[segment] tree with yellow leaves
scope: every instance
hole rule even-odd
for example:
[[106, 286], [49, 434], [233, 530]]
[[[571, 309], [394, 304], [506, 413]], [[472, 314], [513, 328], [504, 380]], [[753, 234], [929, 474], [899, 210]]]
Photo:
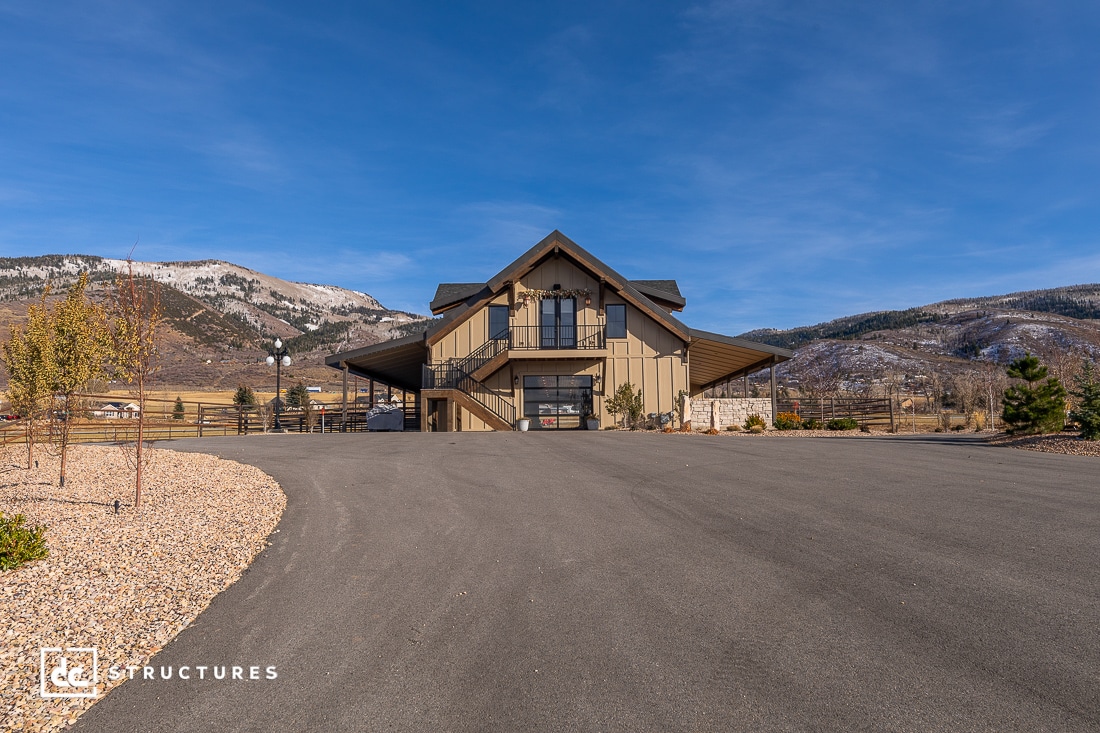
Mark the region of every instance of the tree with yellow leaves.
[[103, 375], [105, 362], [110, 352], [105, 312], [102, 306], [91, 301], [86, 294], [88, 274], [83, 271], [69, 290], [65, 298], [55, 304], [50, 316], [51, 346], [47, 380], [54, 398], [51, 423], [51, 437], [60, 454], [61, 460], [59, 486], [65, 486], [66, 463], [75, 403], [73, 395], [83, 390], [90, 381]]
[[49, 376], [52, 366], [52, 335], [51, 316], [46, 307], [46, 299], [50, 291], [47, 285], [39, 305], [31, 305], [28, 311], [28, 323], [24, 326], [13, 326], [8, 341], [3, 344], [0, 353], [9, 376], [8, 396], [13, 412], [21, 416], [27, 447], [27, 469], [33, 466], [35, 441], [39, 422], [50, 406], [52, 394]]
[[127, 258], [127, 274], [117, 278], [109, 307], [112, 359], [117, 375], [130, 384], [139, 408], [137, 416], [137, 438], [133, 460], [135, 471], [135, 508], [141, 507], [142, 475], [147, 456], [143, 448], [146, 408], [147, 388], [152, 377], [158, 369], [158, 339], [162, 310], [156, 285], [151, 279], [134, 276], [132, 259]]

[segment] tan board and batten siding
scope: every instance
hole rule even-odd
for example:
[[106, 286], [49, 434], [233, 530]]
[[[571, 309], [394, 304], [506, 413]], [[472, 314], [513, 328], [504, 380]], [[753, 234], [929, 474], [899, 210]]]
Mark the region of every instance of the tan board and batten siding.
[[[684, 355], [685, 343], [662, 325], [608, 289], [604, 295], [604, 304], [625, 304], [627, 312], [627, 338], [607, 340], [606, 365], [602, 374], [600, 365], [605, 353], [578, 357], [574, 351], [569, 357], [557, 359], [533, 359], [520, 352], [513, 353], [509, 364], [484, 381], [488, 388], [513, 400], [519, 414], [523, 405], [523, 377], [529, 375], [587, 375], [602, 378], [594, 390], [594, 408], [603, 426], [612, 424], [613, 419], [604, 408], [604, 399], [627, 381], [642, 391], [646, 412], [668, 412], [674, 410], [676, 394], [688, 388], [688, 368]], [[592, 303], [586, 306], [584, 296], [577, 297], [577, 326], [598, 325], [604, 321], [599, 311], [600, 283], [563, 257], [545, 261], [512, 286], [512, 293], [504, 292], [486, 305], [514, 305], [511, 315], [511, 325], [537, 327], [539, 323], [539, 300], [532, 300], [524, 306], [521, 294], [526, 290], [551, 290], [555, 284], [564, 290], [590, 290]], [[488, 340], [488, 307], [482, 307], [431, 347], [431, 361], [436, 364], [465, 357]], [[465, 409], [460, 411], [461, 430], [475, 431], [492, 429]]]

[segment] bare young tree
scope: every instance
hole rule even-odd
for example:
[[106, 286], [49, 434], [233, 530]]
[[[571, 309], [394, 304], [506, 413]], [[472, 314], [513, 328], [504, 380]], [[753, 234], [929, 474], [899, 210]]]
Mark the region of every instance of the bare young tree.
[[128, 257], [126, 274], [117, 278], [110, 305], [111, 329], [114, 365], [118, 376], [131, 385], [132, 393], [139, 408], [137, 416], [137, 439], [132, 457], [135, 474], [134, 508], [140, 508], [141, 502], [143, 469], [148, 459], [144, 449], [147, 391], [153, 376], [158, 369], [158, 341], [162, 310], [156, 285], [151, 279], [134, 276], [132, 258]]

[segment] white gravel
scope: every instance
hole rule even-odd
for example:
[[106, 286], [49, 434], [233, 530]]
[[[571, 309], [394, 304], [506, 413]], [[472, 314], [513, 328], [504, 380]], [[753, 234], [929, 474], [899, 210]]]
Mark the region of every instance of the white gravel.
[[[43, 699], [39, 693], [40, 647], [97, 647], [99, 658], [100, 696], [121, 681], [107, 681], [106, 669], [142, 664], [195, 619], [219, 592], [231, 585], [265, 546], [287, 502], [276, 481], [256, 468], [210, 456], [156, 449], [145, 474], [141, 510], [132, 508], [133, 476], [122, 448], [75, 446], [71, 450], [65, 489], [57, 488], [59, 461], [40, 450], [38, 469], [13, 468], [12, 461], [25, 460], [24, 448], [0, 456], [0, 512], [26, 515], [27, 524], [45, 524], [50, 557], [0, 575], [0, 730], [57, 731], [71, 723], [95, 701], [88, 699]], [[122, 500], [121, 514], [115, 516], [113, 501]]]

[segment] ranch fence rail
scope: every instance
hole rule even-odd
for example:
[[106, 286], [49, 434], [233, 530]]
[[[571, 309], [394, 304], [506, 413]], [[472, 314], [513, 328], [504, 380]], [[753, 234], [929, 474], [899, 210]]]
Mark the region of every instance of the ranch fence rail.
[[776, 403], [778, 412], [797, 413], [804, 420], [815, 419], [823, 423], [836, 418], [851, 418], [857, 420], [862, 427], [887, 427], [892, 431], [896, 430], [896, 425], [893, 401], [889, 398], [779, 398]]

